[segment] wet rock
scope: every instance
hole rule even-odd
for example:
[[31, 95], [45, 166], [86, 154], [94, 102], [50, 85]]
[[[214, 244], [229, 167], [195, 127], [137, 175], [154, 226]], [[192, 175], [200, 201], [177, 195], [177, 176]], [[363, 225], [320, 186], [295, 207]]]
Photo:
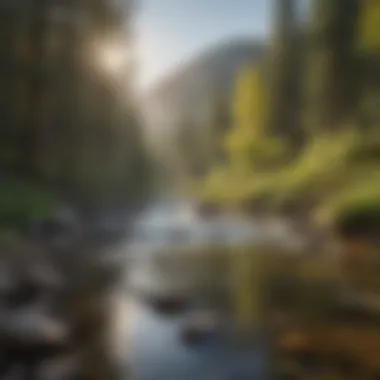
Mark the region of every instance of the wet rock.
[[[38, 223], [25, 233], [12, 248], [3, 253], [0, 262], [0, 379], [31, 380], [70, 380], [84, 378], [76, 375], [76, 371], [81, 373], [93, 366], [92, 359], [84, 363], [82, 356], [76, 357], [76, 352], [82, 351], [90, 352], [91, 356], [96, 356], [99, 344], [104, 351], [99, 356], [111, 355], [108, 330], [111, 324], [111, 317], [114, 313], [114, 307], [102, 302], [103, 294], [113, 292], [120, 280], [119, 273], [125, 264], [118, 260], [110, 260], [108, 245], [98, 248], [98, 241], [93, 241], [87, 236], [88, 230], [68, 216], [54, 220], [49, 219]], [[91, 308], [86, 306], [89, 293], [95, 306]], [[94, 258], [94, 245], [97, 250]], [[121, 336], [113, 338], [116, 342]]]
[[66, 253], [68, 249], [72, 249], [85, 234], [86, 230], [84, 222], [74, 211], [69, 208], [59, 208], [55, 213], [48, 217], [38, 221], [29, 226], [28, 232], [28, 236], [34, 239], [50, 250], [54, 250], [56, 254], [60, 252]]
[[0, 319], [0, 342], [3, 347], [20, 347], [20, 349], [42, 349], [46, 350], [60, 348], [67, 344], [69, 336], [69, 329], [64, 323], [47, 315], [41, 308], [33, 307], [24, 307], [3, 314]]
[[48, 361], [41, 364], [38, 370], [38, 374], [37, 376], [39, 380], [71, 380], [75, 378], [79, 371], [79, 357], [73, 355], [69, 356], [65, 356]]
[[223, 324], [220, 316], [216, 314], [208, 312], [205, 312], [191, 317], [182, 330], [181, 335], [181, 339], [185, 344], [190, 345], [194, 345], [207, 343], [215, 340], [221, 337], [223, 329]]
[[189, 297], [180, 294], [160, 295], [154, 295], [152, 294], [150, 295], [143, 296], [143, 299], [158, 313], [166, 315], [172, 315], [179, 314], [184, 312], [188, 309], [190, 305], [190, 301]]
[[45, 263], [34, 263], [27, 268], [27, 272], [28, 277], [34, 281], [42, 286], [48, 287], [52, 289], [62, 288], [65, 283], [63, 275], [59, 270], [52, 265]]

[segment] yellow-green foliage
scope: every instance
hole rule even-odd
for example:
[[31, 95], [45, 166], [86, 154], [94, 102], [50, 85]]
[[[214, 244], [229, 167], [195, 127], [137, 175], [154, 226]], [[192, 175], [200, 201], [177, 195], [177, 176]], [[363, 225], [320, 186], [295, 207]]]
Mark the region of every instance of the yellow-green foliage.
[[235, 121], [239, 128], [240, 129], [248, 129], [253, 134], [262, 132], [262, 128], [265, 114], [266, 102], [265, 85], [259, 67], [248, 65], [242, 69], [237, 78], [235, 91], [233, 101], [233, 112]]
[[221, 203], [228, 203], [237, 201], [243, 198], [247, 192], [246, 187], [246, 180], [251, 176], [245, 171], [246, 175], [243, 174], [243, 171], [239, 173], [228, 168], [218, 167], [213, 170], [202, 185], [201, 195], [204, 199]]
[[246, 66], [239, 73], [233, 98], [233, 122], [234, 128], [226, 135], [226, 150], [229, 155], [230, 162], [236, 165], [250, 167], [252, 164], [252, 153], [255, 152], [256, 156], [260, 156], [260, 152], [266, 154], [271, 154], [268, 149], [277, 151], [278, 147], [271, 141], [267, 141], [267, 137], [263, 128], [264, 126], [266, 107], [266, 96], [265, 85], [259, 68], [252, 66]]
[[[314, 207], [315, 215], [322, 220], [332, 220], [345, 213], [370, 212], [371, 207], [380, 209], [380, 134], [375, 127], [378, 113], [378, 93], [372, 89], [368, 91], [365, 82], [345, 86], [352, 76], [351, 70], [357, 62], [351, 51], [345, 44], [352, 46], [351, 29], [346, 27], [346, 35], [329, 45], [322, 37], [346, 25], [338, 25], [343, 19], [347, 21], [354, 17], [337, 1], [333, 4], [327, 1], [323, 3], [316, 0], [315, 5], [322, 14], [331, 14], [322, 26], [318, 15], [313, 29], [318, 38], [315, 45], [311, 42], [304, 58], [303, 85], [305, 100], [304, 107], [298, 111], [303, 121], [303, 129], [308, 134], [298, 147], [291, 149], [279, 137], [271, 135], [265, 128], [269, 109], [267, 91], [268, 85], [260, 67], [248, 65], [238, 75], [233, 96], [233, 127], [224, 138], [228, 157], [228, 164], [214, 170], [205, 183], [205, 193], [208, 197], [221, 202], [263, 201], [269, 210], [278, 211], [288, 207], [293, 208]], [[376, 0], [361, 0], [359, 21], [355, 51], [371, 55], [380, 54], [380, 2]], [[367, 130], [361, 125], [346, 125], [363, 117]], [[351, 90], [359, 96], [345, 99], [344, 93]], [[363, 73], [363, 81], [371, 81], [371, 74]], [[329, 101], [328, 97], [331, 91], [336, 93]], [[357, 91], [356, 85], [362, 86], [361, 91]], [[347, 99], [347, 106], [341, 106]]]
[[355, 146], [350, 153], [349, 159], [351, 164], [358, 164], [364, 166], [363, 170], [366, 168], [370, 168], [379, 164], [380, 160], [380, 131], [378, 127], [359, 134], [359, 132], [355, 142]]
[[[357, 132], [349, 145], [347, 142], [346, 153], [341, 165], [341, 170], [331, 177], [331, 181], [334, 185], [321, 202], [316, 210], [316, 218], [323, 223], [332, 223], [339, 218], [357, 213], [378, 213], [380, 209], [380, 134], [376, 129], [371, 131]], [[325, 175], [325, 183], [329, 176]]]
[[368, 53], [376, 52], [380, 52], [380, 3], [376, 0], [362, 0], [362, 4], [359, 27], [358, 40], [358, 47], [360, 51]]
[[332, 134], [326, 133], [315, 135], [300, 154], [298, 158], [286, 169], [289, 189], [304, 189], [311, 187], [318, 189], [326, 188], [338, 181], [338, 176], [345, 174], [346, 167], [345, 166], [347, 159], [355, 144], [356, 140], [358, 134], [354, 131], [344, 131], [344, 132]]
[[[339, 132], [327, 132], [315, 133], [295, 159], [288, 163], [284, 163], [270, 169], [266, 168], [262, 160], [252, 160], [245, 166], [240, 165], [227, 167], [221, 167], [214, 171], [207, 181], [204, 195], [211, 199], [225, 203], [239, 203], [247, 200], [254, 201], [264, 201], [269, 210], [280, 211], [284, 208], [294, 205], [301, 208], [305, 205], [316, 207], [316, 218], [324, 222], [331, 222], [343, 214], [366, 210], [370, 212], [371, 208], [380, 208], [380, 167], [379, 163], [380, 149], [380, 133], [375, 130], [361, 132], [354, 128], [348, 127]], [[270, 154], [264, 150], [268, 145], [264, 144], [260, 147], [263, 153]], [[255, 152], [258, 156], [260, 152], [259, 146]], [[237, 129], [234, 135], [238, 136]]]
[[276, 207], [288, 203], [297, 203], [301, 207], [304, 200], [311, 206], [317, 207], [316, 214], [318, 219], [326, 221], [333, 218], [346, 209], [362, 208], [366, 205], [380, 206], [380, 197], [376, 194], [380, 194], [380, 167], [377, 154], [380, 150], [380, 136], [376, 133], [361, 132], [350, 129], [337, 133], [329, 133], [313, 138], [293, 164], [282, 170], [277, 181], [272, 182], [278, 189], [275, 199]]
[[353, 178], [352, 182], [347, 184], [340, 192], [332, 193], [320, 206], [316, 211], [316, 217], [319, 222], [329, 224], [340, 218], [358, 213], [379, 213], [380, 209], [380, 166], [369, 171], [364, 172], [361, 176], [357, 175]]
[[264, 264], [263, 254], [242, 250], [234, 254], [230, 261], [230, 265], [232, 290], [232, 299], [239, 323], [244, 326], [251, 326], [263, 322], [263, 299], [264, 291], [263, 286]]
[[[239, 176], [231, 170], [227, 172], [222, 170], [215, 172], [209, 183], [217, 188], [222, 188], [223, 184], [228, 189], [227, 182], [232, 186], [239, 188], [239, 194], [240, 198], [262, 199], [271, 200], [274, 206], [280, 206], [288, 202], [301, 201], [306, 198], [317, 200], [329, 192], [342, 187], [352, 174], [347, 166], [348, 159], [352, 156], [359, 138], [359, 134], [353, 130], [349, 130], [339, 133], [327, 133], [315, 135], [296, 158], [289, 163], [285, 162], [277, 167], [265, 170], [265, 166], [261, 162], [260, 170], [251, 169], [241, 170]], [[237, 196], [236, 192], [229, 190], [230, 194]], [[228, 174], [231, 181], [225, 181]], [[264, 152], [266, 145], [261, 146]]]
[[215, 168], [204, 183], [203, 197], [219, 202], [237, 204], [243, 201], [254, 199], [271, 198], [273, 191], [273, 180], [277, 181], [277, 172], [284, 164], [289, 153], [287, 145], [278, 137], [268, 134], [264, 128], [267, 109], [267, 98], [265, 82], [259, 67], [248, 65], [242, 69], [237, 79], [233, 100], [233, 127], [225, 137], [225, 145], [229, 164]]

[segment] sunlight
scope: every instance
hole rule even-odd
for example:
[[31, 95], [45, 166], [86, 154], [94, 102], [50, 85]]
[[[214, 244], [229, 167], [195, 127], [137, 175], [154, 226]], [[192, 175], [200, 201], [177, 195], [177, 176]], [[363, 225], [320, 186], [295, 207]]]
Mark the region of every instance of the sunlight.
[[97, 68], [109, 74], [113, 75], [117, 74], [122, 73], [126, 63], [127, 59], [126, 48], [121, 42], [117, 41], [97, 41], [94, 44], [94, 53], [95, 61]]
[[117, 72], [124, 67], [125, 62], [126, 54], [124, 47], [115, 45], [109, 45], [105, 46], [101, 52], [101, 56], [100, 58], [105, 69], [111, 72]]

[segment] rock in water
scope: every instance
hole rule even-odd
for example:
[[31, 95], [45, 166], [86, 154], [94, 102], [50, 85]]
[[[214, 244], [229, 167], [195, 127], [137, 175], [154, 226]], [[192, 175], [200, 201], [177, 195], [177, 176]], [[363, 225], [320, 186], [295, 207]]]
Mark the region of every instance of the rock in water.
[[142, 296], [145, 300], [157, 313], [165, 315], [173, 315], [180, 314], [184, 312], [188, 309], [190, 301], [189, 298], [184, 295], [177, 294], [161, 295], [156, 295], [152, 294], [150, 295]]
[[[70, 380], [74, 378], [84, 380], [115, 380], [126, 378], [120, 370], [122, 366], [120, 359], [122, 355], [113, 349], [123, 337], [114, 333], [116, 308], [112, 302], [119, 287], [121, 279], [120, 273], [125, 271], [121, 260], [117, 269], [114, 265], [103, 265], [104, 259], [110, 248], [88, 237], [95, 235], [92, 231], [82, 229], [80, 233], [74, 232], [72, 236], [67, 236], [69, 229], [64, 228], [62, 234], [69, 239], [70, 245], [52, 244], [51, 235], [45, 241], [40, 234], [24, 236], [16, 246], [1, 256], [0, 270], [11, 275], [0, 277], [0, 342], [3, 353], [0, 365], [0, 379], [7, 372], [17, 380]], [[61, 241], [60, 230], [54, 230], [54, 242]]]
[[181, 333], [181, 338], [184, 343], [188, 345], [192, 345], [203, 344], [213, 341], [221, 337], [223, 329], [223, 325], [220, 317], [216, 314], [209, 312], [204, 312], [197, 315], [191, 317], [189, 321], [185, 325]]

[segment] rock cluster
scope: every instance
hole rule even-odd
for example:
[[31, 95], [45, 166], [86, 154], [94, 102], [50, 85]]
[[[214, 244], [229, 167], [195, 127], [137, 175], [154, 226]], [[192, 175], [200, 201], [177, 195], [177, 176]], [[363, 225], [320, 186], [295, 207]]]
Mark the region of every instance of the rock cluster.
[[19, 236], [11, 247], [0, 253], [0, 379], [31, 380], [70, 380], [75, 379], [94, 380], [126, 378], [119, 371], [119, 366], [112, 348], [117, 343], [112, 341], [115, 337], [113, 333], [114, 325], [113, 304], [121, 276], [123, 272], [121, 264], [103, 258], [110, 252], [110, 248], [90, 237], [88, 228], [59, 219], [48, 221]]

